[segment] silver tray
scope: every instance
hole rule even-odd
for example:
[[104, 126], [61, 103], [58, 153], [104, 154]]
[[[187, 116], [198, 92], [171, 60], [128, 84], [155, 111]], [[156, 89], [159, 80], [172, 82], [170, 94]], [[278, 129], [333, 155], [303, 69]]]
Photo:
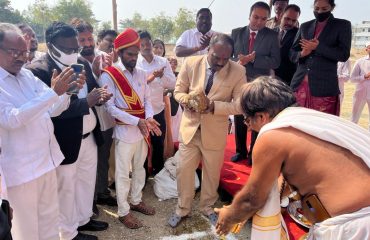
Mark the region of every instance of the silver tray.
[[313, 225], [309, 221], [305, 222], [302, 221], [300, 217], [301, 214], [298, 212], [297, 211], [298, 208], [302, 208], [302, 205], [300, 200], [296, 201], [291, 201], [288, 206], [287, 209], [287, 211], [290, 217], [297, 223], [302, 226], [306, 228], [309, 228]]

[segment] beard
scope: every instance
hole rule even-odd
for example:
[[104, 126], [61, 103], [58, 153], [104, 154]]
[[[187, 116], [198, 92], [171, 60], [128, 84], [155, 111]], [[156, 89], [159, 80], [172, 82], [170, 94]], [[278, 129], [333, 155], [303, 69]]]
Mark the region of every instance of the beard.
[[90, 56], [94, 54], [94, 47], [92, 46], [88, 47], [83, 47], [83, 48], [80, 53], [82, 57], [83, 56]]

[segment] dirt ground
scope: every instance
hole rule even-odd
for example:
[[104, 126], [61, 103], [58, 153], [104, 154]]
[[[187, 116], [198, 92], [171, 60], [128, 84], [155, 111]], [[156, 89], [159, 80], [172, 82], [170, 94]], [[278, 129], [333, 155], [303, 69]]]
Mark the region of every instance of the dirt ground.
[[[197, 193], [194, 202], [192, 216], [180, 224], [177, 228], [173, 229], [167, 225], [168, 218], [175, 208], [178, 199], [173, 199], [159, 202], [153, 191], [154, 179], [149, 179], [148, 183], [144, 190], [143, 200], [147, 203], [155, 207], [157, 212], [155, 216], [146, 216], [142, 214], [134, 212], [133, 214], [143, 221], [144, 227], [137, 230], [130, 230], [117, 220], [117, 207], [98, 206], [100, 210], [100, 216], [98, 220], [107, 221], [110, 225], [108, 230], [102, 232], [90, 233], [97, 236], [102, 240], [144, 240], [148, 239], [153, 240], [187, 240], [194, 239], [207, 240], [220, 239], [215, 233], [214, 229], [206, 218], [196, 210], [199, 202], [199, 193]], [[341, 116], [346, 119], [350, 118], [352, 107], [352, 98], [355, 87], [353, 83], [345, 83], [345, 96], [341, 111]], [[239, 234], [229, 234], [226, 239], [230, 240], [245, 239], [250, 239], [251, 224], [247, 223]], [[369, 112], [365, 106], [359, 123], [364, 129], [368, 127]], [[228, 203], [218, 201], [215, 206], [221, 206]]]
[[[144, 190], [143, 201], [155, 207], [156, 211], [156, 215], [152, 216], [148, 216], [135, 212], [132, 213], [141, 220], [144, 224], [143, 228], [135, 230], [131, 230], [125, 227], [117, 218], [117, 207], [98, 206], [100, 213], [98, 220], [107, 221], [110, 225], [108, 230], [101, 232], [85, 232], [98, 236], [100, 240], [173, 240], [188, 240], [192, 239], [209, 240], [220, 239], [216, 234], [214, 228], [210, 223], [206, 217], [205, 217], [197, 211], [197, 206], [199, 202], [199, 193], [197, 193], [194, 201], [193, 210], [190, 217], [183, 221], [177, 228], [173, 229], [167, 224], [168, 218], [175, 209], [177, 199], [172, 199], [164, 201], [159, 201], [155, 195], [153, 189], [154, 180], [150, 178]], [[250, 232], [251, 226], [249, 222], [238, 234], [229, 234], [226, 238], [227, 240], [250, 239]], [[219, 201], [216, 204], [217, 208], [227, 203]]]

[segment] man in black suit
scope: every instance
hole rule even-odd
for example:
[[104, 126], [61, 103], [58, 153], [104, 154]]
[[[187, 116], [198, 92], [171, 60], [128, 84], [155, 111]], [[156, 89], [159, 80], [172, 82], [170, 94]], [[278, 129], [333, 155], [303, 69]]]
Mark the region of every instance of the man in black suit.
[[289, 58], [289, 53], [291, 48], [298, 29], [296, 25], [301, 12], [299, 6], [293, 4], [289, 4], [285, 9], [282, 18], [280, 26], [274, 29], [276, 31], [279, 33], [278, 36], [280, 46], [280, 50], [281, 62], [279, 68], [275, 69], [275, 75], [277, 76], [284, 82], [288, 85], [290, 85], [293, 76], [297, 68], [297, 64], [292, 62]]
[[[237, 28], [232, 30], [231, 36], [235, 43], [233, 55], [234, 59], [246, 68], [247, 81], [251, 81], [257, 77], [263, 75], [270, 75], [270, 73], [280, 65], [280, 52], [278, 40], [278, 35], [275, 31], [265, 27], [266, 22], [270, 14], [270, 8], [265, 2], [257, 2], [252, 5], [249, 18], [250, 22], [248, 26]], [[251, 148], [249, 154], [248, 153], [246, 143], [247, 126], [243, 123], [244, 119], [242, 115], [235, 115], [234, 119], [235, 127], [236, 153], [231, 160], [235, 162], [247, 158], [247, 153], [249, 156], [249, 164], [251, 164], [251, 154], [254, 141], [258, 133], [252, 132], [252, 137]]]
[[33, 63], [27, 66], [35, 75], [49, 86], [53, 71], [61, 72], [61, 70], [77, 62], [84, 65], [86, 73], [86, 83], [78, 93], [71, 96], [69, 108], [59, 116], [52, 119], [54, 126], [54, 132], [65, 158], [61, 165], [57, 168], [58, 190], [60, 210], [60, 233], [63, 239], [77, 239], [94, 240], [98, 237], [78, 232], [84, 230], [97, 231], [104, 230], [108, 227], [107, 223], [90, 219], [92, 215], [92, 206], [95, 186], [97, 159], [97, 146], [103, 142], [97, 119], [95, 115], [93, 107], [98, 104], [102, 104], [109, 100], [110, 96], [105, 89], [99, 88], [86, 61], [77, 57], [80, 50], [77, 40], [77, 31], [71, 26], [61, 22], [54, 22], [47, 29], [45, 35], [48, 49], [48, 53]]
[[291, 83], [291, 87], [295, 92], [298, 104], [302, 106], [335, 115], [339, 115], [340, 105], [339, 95], [340, 93], [337, 72], [337, 61], [346, 62], [350, 55], [352, 33], [350, 21], [334, 18], [332, 12], [335, 6], [334, 0], [315, 0], [314, 5], [314, 11], [315, 19], [302, 24], [297, 34], [292, 47], [291, 56], [292, 61], [298, 63], [297, 70], [294, 75]]
[[[95, 106], [95, 108], [100, 125], [100, 130], [104, 140], [104, 143], [100, 146], [98, 146], [98, 151], [97, 174], [93, 210], [95, 217], [99, 216], [99, 211], [96, 205], [97, 204], [112, 206], [117, 206], [117, 201], [111, 194], [110, 190], [108, 188], [108, 175], [110, 151], [111, 150], [114, 121], [110, 114], [108, 114], [104, 106]], [[71, 21], [71, 25], [76, 28], [78, 35], [77, 37], [81, 50], [80, 54], [82, 58], [88, 62], [89, 68], [86, 72], [90, 72], [95, 67], [100, 68], [92, 72], [101, 72], [100, 65], [103, 69], [107, 64], [111, 65], [112, 62], [111, 55], [96, 51], [95, 46], [96, 46], [93, 34], [93, 26], [89, 23], [79, 18], [73, 18]], [[98, 80], [99, 76], [95, 76], [94, 81]], [[98, 83], [101, 87], [103, 85]]]

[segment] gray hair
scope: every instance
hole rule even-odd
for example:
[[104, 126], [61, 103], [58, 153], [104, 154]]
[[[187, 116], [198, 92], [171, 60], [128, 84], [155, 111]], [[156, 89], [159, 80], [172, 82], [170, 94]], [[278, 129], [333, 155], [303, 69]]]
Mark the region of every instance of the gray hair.
[[280, 112], [286, 108], [292, 106], [296, 104], [296, 99], [293, 92], [291, 88], [283, 82], [273, 77], [266, 76], [262, 76], [255, 79], [255, 80], [244, 85], [242, 89], [242, 94], [240, 100], [240, 104], [244, 114], [247, 116], [253, 117], [257, 112], [266, 112], [271, 116], [269, 117], [274, 117]]
[[225, 44], [230, 46], [232, 50], [232, 54], [234, 51], [234, 42], [232, 38], [229, 35], [221, 33], [217, 33], [213, 35], [210, 41], [209, 46], [212, 47], [213, 45], [218, 44], [225, 45]]
[[0, 21], [0, 43], [1, 45], [4, 39], [6, 31], [7, 32], [15, 32], [20, 34], [21, 36], [22, 34], [21, 30], [16, 26], [16, 25], [8, 23], [1, 23]]

